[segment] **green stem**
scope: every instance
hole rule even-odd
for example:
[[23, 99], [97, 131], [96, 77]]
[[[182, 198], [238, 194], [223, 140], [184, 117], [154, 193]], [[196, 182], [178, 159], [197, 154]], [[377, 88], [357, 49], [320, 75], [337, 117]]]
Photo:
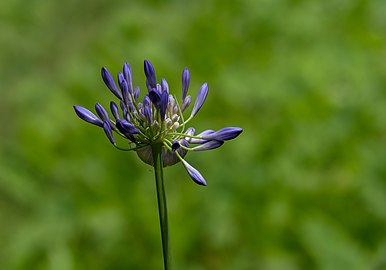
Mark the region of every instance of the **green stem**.
[[156, 183], [157, 196], [158, 202], [158, 206], [161, 232], [164, 263], [164, 270], [170, 270], [170, 250], [168, 230], [167, 207], [166, 200], [166, 196], [164, 187], [163, 176], [163, 171], [162, 148], [162, 144], [153, 144], [152, 147], [153, 160]]

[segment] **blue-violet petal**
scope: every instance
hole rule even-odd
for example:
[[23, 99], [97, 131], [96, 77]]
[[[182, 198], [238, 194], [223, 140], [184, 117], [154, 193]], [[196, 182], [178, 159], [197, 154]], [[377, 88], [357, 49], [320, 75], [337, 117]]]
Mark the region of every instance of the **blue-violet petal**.
[[181, 111], [184, 112], [189, 106], [191, 102], [191, 97], [189, 94], [188, 97], [187, 95], [183, 101], [182, 108], [181, 106]]
[[144, 62], [144, 69], [147, 80], [146, 79], [146, 84], [148, 87], [149, 91], [154, 88], [156, 88], [156, 76], [154, 68], [151, 63], [150, 61], [146, 60]]
[[95, 104], [95, 109], [99, 117], [104, 121], [108, 121], [110, 120], [107, 112], [103, 107], [103, 106], [98, 103]]
[[187, 67], [183, 70], [182, 77], [182, 100], [185, 100], [185, 98], [187, 94], [190, 82], [190, 73]]
[[119, 83], [123, 98], [123, 101], [127, 106], [130, 100], [130, 96], [127, 82], [126, 81], [123, 74], [119, 72], [118, 79], [119, 77]]
[[162, 78], [161, 83], [161, 90], [162, 92], [166, 92], [169, 93], [169, 87], [167, 82], [166, 79]]
[[206, 186], [207, 185], [205, 180], [198, 170], [197, 170], [187, 162], [186, 161], [182, 159], [182, 162], [185, 168], [189, 174], [193, 181], [200, 185]]
[[147, 94], [144, 98], [143, 105], [143, 112], [145, 117], [150, 125], [151, 125], [152, 121], [152, 112], [150, 104], [150, 100]]
[[126, 62], [125, 61], [123, 68], [123, 74], [126, 81], [128, 85], [128, 89], [131, 94], [133, 92], [132, 81], [132, 71], [130, 65]]
[[109, 72], [105, 67], [102, 67], [101, 73], [103, 80], [112, 93], [119, 99], [122, 99], [121, 93], [119, 91], [117, 86], [116, 85], [112, 76]]
[[103, 128], [106, 135], [112, 144], [115, 144], [115, 140], [113, 136], [111, 127], [108, 121], [104, 121], [103, 124]]
[[119, 120], [120, 119], [119, 114], [119, 110], [117, 104], [113, 101], [111, 101], [110, 104], [110, 108], [111, 112], [116, 120]]
[[242, 128], [238, 127], [225, 127], [213, 133], [206, 135], [202, 135], [201, 137], [206, 140], [218, 140], [222, 141], [234, 139], [235, 138], [243, 131]]
[[160, 111], [161, 121], [164, 121], [165, 119], [166, 112], [169, 98], [169, 95], [167, 91], [163, 91], [161, 95], [160, 106]]
[[140, 89], [137, 85], [136, 89], [135, 87], [133, 91], [134, 99], [137, 101], [140, 95]]
[[202, 106], [205, 101], [206, 98], [208, 93], [208, 84], [206, 83], [204, 83], [201, 87], [198, 93], [193, 109], [191, 113], [191, 116], [195, 116], [198, 112]]
[[149, 91], [149, 97], [151, 101], [158, 110], [160, 109], [160, 106], [161, 96], [157, 89], [153, 89]]
[[[204, 143], [208, 141], [208, 139], [203, 139], [191, 138], [189, 142], [193, 144], [200, 144]], [[202, 132], [197, 135], [199, 137], [201, 137], [206, 136], [215, 132], [214, 130], [206, 130]]]
[[73, 106], [76, 113], [81, 119], [87, 122], [98, 126], [103, 127], [103, 121], [100, 119], [90, 111], [87, 109], [83, 107], [75, 105], [76, 106]]
[[224, 141], [210, 140], [212, 141], [208, 141], [202, 144], [192, 148], [192, 150], [197, 151], [203, 151], [215, 149], [223, 145]]
[[140, 132], [136, 127], [126, 120], [119, 120], [121, 121], [117, 121], [116, 126], [120, 132], [124, 134], [126, 136], [130, 135], [137, 134]]

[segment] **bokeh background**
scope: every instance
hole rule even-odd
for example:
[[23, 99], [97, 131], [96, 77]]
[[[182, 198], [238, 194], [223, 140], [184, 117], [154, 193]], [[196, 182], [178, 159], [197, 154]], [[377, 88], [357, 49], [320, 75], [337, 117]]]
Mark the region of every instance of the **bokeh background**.
[[191, 72], [190, 94], [194, 97], [203, 81], [210, 83], [208, 99], [193, 122], [196, 130], [217, 129], [226, 126], [241, 126], [245, 130], [240, 137], [211, 152], [189, 154], [186, 159], [206, 177], [208, 187], [194, 185], [181, 164], [165, 169], [174, 269], [386, 269], [386, 1], [344, 0], [284, 0], [114, 1], [96, 0], [90, 1], [2, 0], [0, 7], [0, 269], [56, 270], [105, 269], [162, 269], [162, 256], [154, 179], [151, 167], [140, 162], [135, 153], [119, 152], [111, 146], [101, 129], [87, 124], [77, 118], [72, 107], [75, 103], [92, 109], [96, 101], [106, 106], [113, 98], [100, 77], [100, 67], [105, 66], [115, 75], [126, 61], [132, 65], [135, 84], [144, 89], [143, 59], [152, 60], [159, 78], [166, 77], [172, 92], [180, 94], [182, 69], [187, 66]]

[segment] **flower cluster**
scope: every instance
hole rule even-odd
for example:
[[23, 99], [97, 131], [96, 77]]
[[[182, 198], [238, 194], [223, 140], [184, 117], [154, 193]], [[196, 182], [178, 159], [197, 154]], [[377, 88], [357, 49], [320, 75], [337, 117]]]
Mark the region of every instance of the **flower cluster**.
[[[96, 102], [95, 109], [98, 116], [82, 106], [74, 106], [76, 114], [83, 120], [102, 128], [110, 142], [117, 148], [121, 150], [134, 150], [145, 163], [153, 165], [153, 159], [151, 145], [156, 144], [162, 144], [162, 154], [163, 166], [169, 166], [181, 161], [191, 177], [198, 184], [206, 186], [206, 182], [198, 170], [191, 166], [184, 158], [188, 151], [201, 151], [214, 149], [219, 147], [226, 141], [237, 137], [243, 130], [238, 127], [226, 127], [216, 131], [212, 130], [206, 130], [196, 135], [193, 127], [186, 126], [199, 111], [208, 95], [208, 84], [204, 83], [201, 87], [189, 116], [185, 119], [184, 114], [191, 102], [191, 96], [187, 94], [190, 82], [190, 72], [186, 67], [182, 73], [182, 101], [180, 106], [175, 95], [170, 95], [167, 81], [163, 78], [160, 84], [157, 83], [154, 69], [151, 63], [145, 59], [144, 68], [146, 79], [147, 93], [140, 102], [140, 87], [133, 87], [131, 66], [127, 63], [123, 64], [123, 71], [118, 73], [118, 87], [109, 71], [103, 67], [101, 73], [104, 82], [110, 90], [119, 100], [119, 107], [114, 101], [110, 101], [110, 109], [113, 119], [111, 119], [103, 106]], [[113, 133], [126, 139], [130, 145], [127, 149], [117, 145]]]

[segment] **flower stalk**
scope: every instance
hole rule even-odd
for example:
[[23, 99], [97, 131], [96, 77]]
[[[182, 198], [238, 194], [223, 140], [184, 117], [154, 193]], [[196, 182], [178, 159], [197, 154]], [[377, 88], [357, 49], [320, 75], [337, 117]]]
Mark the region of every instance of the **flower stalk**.
[[158, 205], [160, 224], [162, 243], [163, 254], [164, 264], [164, 270], [170, 270], [170, 260], [171, 256], [169, 240], [168, 225], [167, 208], [166, 197], [163, 178], [163, 171], [162, 148], [162, 144], [152, 144], [152, 150], [154, 169], [155, 174], [156, 186]]
[[[190, 72], [186, 67], [182, 73], [182, 96], [180, 100], [169, 92], [169, 86], [166, 79], [162, 78], [160, 83], [158, 83], [153, 65], [146, 59], [144, 65], [147, 91], [142, 99], [140, 99], [140, 87], [133, 87], [131, 66], [125, 62], [122, 71], [118, 73], [118, 84], [104, 66], [101, 70], [102, 78], [107, 87], [119, 101], [120, 103], [110, 102], [111, 117], [101, 104], [96, 103], [95, 108], [96, 114], [81, 106], [75, 105], [74, 110], [78, 117], [87, 122], [103, 129], [110, 143], [119, 150], [126, 151], [135, 151], [140, 159], [154, 168], [156, 185], [164, 264], [164, 270], [170, 270], [171, 264], [171, 259], [168, 229], [167, 206], [163, 175], [163, 168], [181, 162], [192, 180], [197, 184], [203, 186], [207, 185], [206, 181], [199, 171], [184, 159], [188, 152], [206, 151], [215, 149], [223, 145], [225, 141], [231, 140], [241, 135], [242, 127], [225, 127], [216, 131], [211, 129], [205, 130], [195, 136], [195, 129], [188, 125], [201, 109], [208, 95], [208, 83], [203, 83], [198, 92], [190, 116], [186, 111], [193, 100], [188, 93], [190, 82]], [[126, 145], [120, 146], [113, 136], [118, 136], [126, 139]]]

